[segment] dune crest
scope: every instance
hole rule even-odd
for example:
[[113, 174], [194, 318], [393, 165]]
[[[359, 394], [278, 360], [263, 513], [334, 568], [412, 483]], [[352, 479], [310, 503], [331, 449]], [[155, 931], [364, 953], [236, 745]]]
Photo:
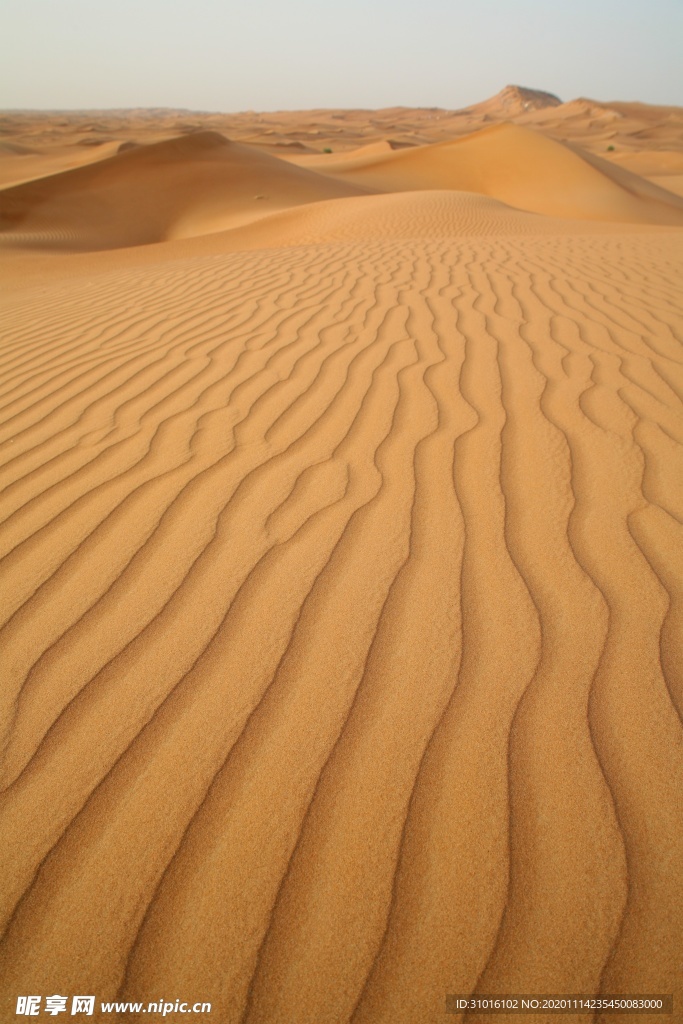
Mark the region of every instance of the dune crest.
[[231, 143], [217, 132], [205, 131], [181, 136], [154, 144], [123, 149], [109, 158], [50, 177], [0, 191], [0, 242], [45, 248], [70, 250], [111, 248], [148, 244], [181, 234], [202, 234], [247, 222], [286, 207], [322, 199], [369, 193], [365, 186], [344, 185], [240, 144]]
[[328, 158], [300, 157], [297, 163], [344, 181], [383, 191], [450, 188], [488, 195], [517, 208], [550, 216], [636, 223], [665, 224], [683, 226], [683, 206], [679, 197], [577, 147], [557, 142], [527, 128], [510, 124], [493, 125], [453, 141], [393, 153], [345, 154], [335, 162]]

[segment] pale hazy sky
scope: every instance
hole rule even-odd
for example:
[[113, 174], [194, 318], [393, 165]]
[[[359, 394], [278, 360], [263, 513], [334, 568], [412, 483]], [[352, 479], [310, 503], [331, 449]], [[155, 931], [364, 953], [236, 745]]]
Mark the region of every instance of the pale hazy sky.
[[86, 108], [160, 106], [219, 111], [294, 109], [317, 107], [439, 106], [454, 109], [486, 98], [510, 83], [548, 90], [567, 100], [583, 95], [602, 100], [632, 100], [683, 105], [683, 0], [350, 0], [334, 3], [323, 0], [115, 0], [0, 0], [0, 108]]

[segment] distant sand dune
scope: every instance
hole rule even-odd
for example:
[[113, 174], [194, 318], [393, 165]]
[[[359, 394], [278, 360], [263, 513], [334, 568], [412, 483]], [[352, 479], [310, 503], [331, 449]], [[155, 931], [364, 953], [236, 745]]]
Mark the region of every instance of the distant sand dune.
[[55, 148], [46, 153], [37, 152], [6, 142], [0, 144], [0, 189], [4, 189], [105, 159], [117, 151], [117, 143], [104, 144], [86, 149], [69, 146]]
[[[290, 156], [284, 160], [226, 140], [216, 132], [197, 133], [147, 146], [122, 147], [113, 157], [0, 191], [0, 244], [72, 251], [127, 247], [214, 233], [253, 223], [277, 211], [335, 199], [419, 190], [464, 191], [495, 199], [509, 207], [551, 217], [640, 224], [683, 225], [683, 198], [635, 174], [567, 143], [561, 144], [520, 126], [497, 125], [452, 142], [394, 151], [388, 142], [375, 143], [343, 156]], [[473, 198], [468, 217], [464, 197], [456, 198], [465, 234], [473, 232], [476, 220], [487, 226], [493, 223]], [[429, 219], [438, 234], [458, 232], [451, 216], [441, 223], [438, 215]], [[357, 227], [344, 234], [340, 207], [333, 236], [337, 241], [357, 237]], [[522, 220], [504, 219], [502, 206], [493, 222], [522, 230]], [[306, 241], [315, 240], [316, 225]], [[371, 211], [373, 206], [356, 208]]]
[[403, 191], [411, 189], [456, 189], [486, 194], [518, 208], [551, 216], [637, 223], [683, 225], [683, 205], [680, 198], [595, 156], [571, 148], [524, 127], [508, 124], [492, 126], [454, 141], [387, 154], [345, 154], [335, 162], [329, 157], [294, 157], [299, 164], [348, 181], [381, 191]]
[[143, 147], [134, 147], [95, 163], [37, 181], [0, 191], [0, 239], [38, 247], [58, 249], [102, 249], [160, 242], [169, 236], [200, 234], [253, 220], [270, 212], [293, 205], [349, 195], [369, 194], [367, 187], [341, 184], [243, 145], [231, 143], [217, 133], [203, 132]]

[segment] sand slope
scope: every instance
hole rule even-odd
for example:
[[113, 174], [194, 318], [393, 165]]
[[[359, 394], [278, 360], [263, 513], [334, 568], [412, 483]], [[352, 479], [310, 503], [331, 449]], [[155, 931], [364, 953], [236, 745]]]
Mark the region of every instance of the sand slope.
[[512, 206], [549, 216], [643, 223], [683, 225], [683, 204], [678, 197], [628, 171], [518, 125], [495, 125], [454, 141], [392, 153], [315, 157], [306, 156], [293, 158], [298, 164], [332, 175], [337, 179], [384, 191], [403, 191], [413, 189], [455, 189], [481, 193], [494, 197]]
[[683, 521], [680, 235], [383, 240], [378, 221], [375, 240], [163, 260], [127, 269], [126, 252], [91, 256], [91, 273], [17, 288], [6, 310], [2, 363], [2, 561], [3, 792], [0, 802], [4, 999], [19, 991], [96, 992], [99, 997], [209, 999], [219, 1022], [442, 1022], [447, 991], [681, 992], [683, 821], [681, 529]]
[[233, 144], [216, 132], [200, 132], [188, 136], [125, 150], [97, 163], [0, 191], [0, 239], [46, 248], [79, 249], [98, 249], [147, 244], [168, 238], [206, 233], [248, 221], [292, 205], [343, 196], [367, 194], [368, 188], [335, 182], [239, 144]]
[[560, 232], [571, 234], [587, 233], [583, 221], [545, 217], [521, 211], [486, 196], [466, 192], [432, 189], [322, 201], [276, 213], [252, 223], [220, 233], [209, 244], [217, 251], [229, 251], [355, 241], [373, 242], [379, 236], [383, 241], [403, 239], [487, 237], [498, 235], [556, 234]]
[[35, 152], [8, 142], [0, 143], [0, 188], [5, 188], [54, 174], [112, 156], [118, 151], [119, 144], [115, 142], [105, 143], [97, 147], [80, 148], [69, 145], [50, 148], [48, 152]]

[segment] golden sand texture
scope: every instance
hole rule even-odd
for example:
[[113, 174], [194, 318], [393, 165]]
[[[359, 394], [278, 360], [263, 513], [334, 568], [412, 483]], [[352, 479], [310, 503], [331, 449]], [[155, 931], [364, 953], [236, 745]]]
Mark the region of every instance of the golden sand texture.
[[[209, 1001], [219, 1024], [446, 1024], [446, 993], [674, 993], [674, 1022], [683, 1019], [683, 349], [683, 238], [676, 199], [653, 199], [644, 179], [623, 208], [608, 197], [603, 219], [547, 216], [459, 186], [375, 194], [281, 160], [210, 140], [238, 184], [263, 168], [282, 209], [254, 219], [248, 190], [240, 199], [200, 160], [216, 218], [205, 235], [172, 237], [175, 225], [199, 215], [188, 172], [204, 142], [181, 159], [163, 142], [49, 176], [36, 186], [46, 198], [6, 231], [0, 269], [6, 282], [0, 355], [0, 728], [0, 1014], [12, 1021], [17, 994], [88, 993], [107, 999]], [[166, 210], [165, 240], [130, 248], [138, 216], [97, 218], [97, 183], [114, 176], [112, 205], [135, 207], [123, 168], [143, 194], [149, 161], [159, 163], [166, 190], [143, 204], [150, 221]], [[58, 201], [65, 177], [84, 174], [83, 204]], [[670, 210], [668, 224], [632, 216], [631, 202]], [[90, 1020], [144, 1022], [148, 1015], [97, 1011]], [[55, 252], [54, 239], [69, 236], [91, 252]]]

